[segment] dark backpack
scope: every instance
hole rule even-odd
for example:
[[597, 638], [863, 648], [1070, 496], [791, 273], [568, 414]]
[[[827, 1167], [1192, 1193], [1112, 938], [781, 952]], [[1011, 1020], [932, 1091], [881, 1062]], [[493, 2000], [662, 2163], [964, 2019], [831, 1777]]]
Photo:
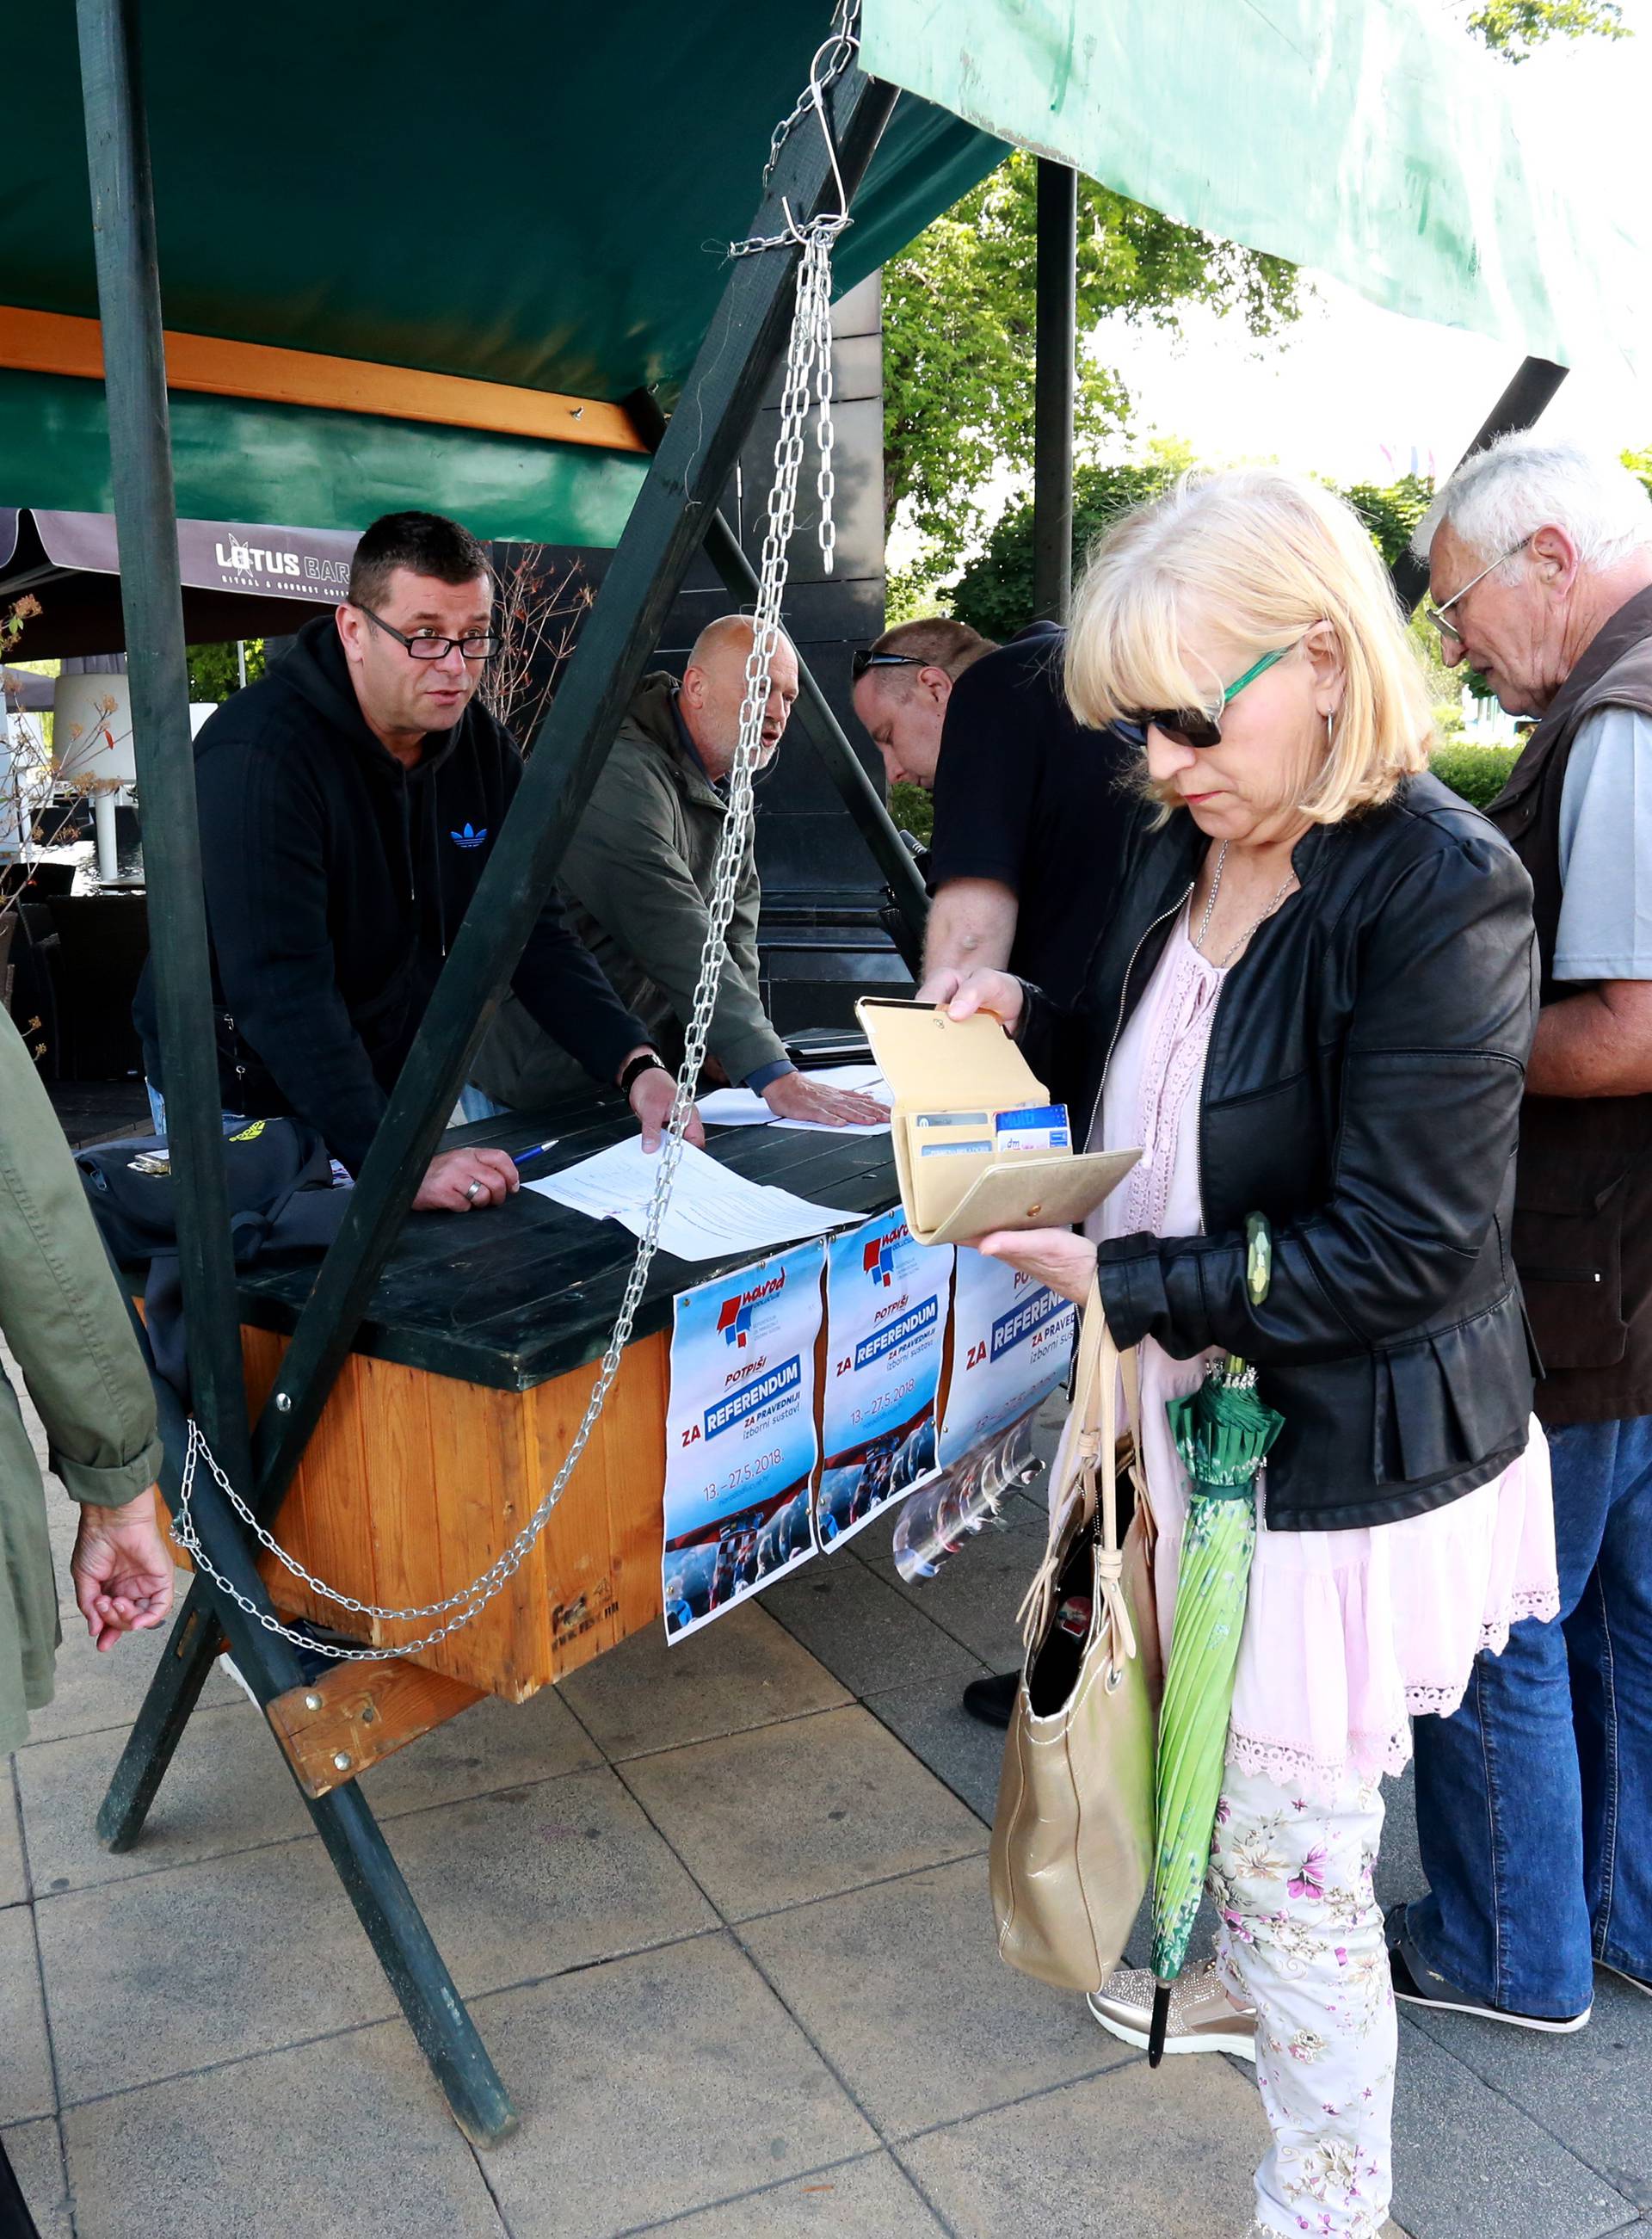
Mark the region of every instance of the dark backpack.
[[[147, 1263], [144, 1298], [145, 1323], [156, 1367], [188, 1404], [188, 1378], [178, 1259], [175, 1188], [166, 1139], [149, 1136], [101, 1144], [77, 1152], [75, 1159], [96, 1219], [112, 1257], [126, 1270]], [[335, 1236], [349, 1202], [348, 1189], [335, 1186], [329, 1154], [316, 1131], [289, 1118], [249, 1120], [225, 1139], [223, 1146], [233, 1255], [239, 1267], [275, 1253], [322, 1252]]]

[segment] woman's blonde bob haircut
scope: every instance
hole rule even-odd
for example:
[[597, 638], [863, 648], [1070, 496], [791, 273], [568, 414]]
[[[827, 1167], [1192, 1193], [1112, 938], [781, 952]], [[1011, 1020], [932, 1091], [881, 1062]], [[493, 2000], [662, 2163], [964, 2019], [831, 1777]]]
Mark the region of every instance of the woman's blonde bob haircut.
[[[1238, 673], [1264, 653], [1291, 648], [1317, 624], [1329, 622], [1340, 645], [1346, 683], [1327, 751], [1297, 806], [1312, 822], [1331, 824], [1388, 800], [1403, 776], [1426, 768], [1432, 720], [1425, 683], [1383, 563], [1366, 529], [1349, 506], [1317, 483], [1274, 468], [1187, 475], [1171, 492], [1123, 515], [1098, 540], [1075, 599], [1065, 665], [1068, 696], [1081, 722], [1098, 728], [1144, 709], [1217, 708], [1225, 679], [1186, 653], [1183, 627], [1233, 644]], [[1180, 798], [1148, 783], [1144, 789], [1168, 811]]]

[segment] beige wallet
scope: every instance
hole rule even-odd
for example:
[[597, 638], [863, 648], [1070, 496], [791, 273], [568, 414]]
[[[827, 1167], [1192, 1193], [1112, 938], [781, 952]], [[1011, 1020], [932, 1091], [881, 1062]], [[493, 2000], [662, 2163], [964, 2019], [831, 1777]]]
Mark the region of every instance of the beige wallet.
[[1100, 1204], [1141, 1156], [1138, 1150], [1076, 1153], [1071, 1150], [998, 1150], [992, 1146], [996, 1113], [1048, 1102], [1048, 1093], [998, 1020], [986, 1013], [957, 1022], [942, 1007], [893, 999], [867, 998], [858, 1001], [855, 1012], [893, 1095], [891, 1131], [904, 1208], [912, 1238], [924, 1245], [964, 1242], [998, 1229], [1072, 1226]]

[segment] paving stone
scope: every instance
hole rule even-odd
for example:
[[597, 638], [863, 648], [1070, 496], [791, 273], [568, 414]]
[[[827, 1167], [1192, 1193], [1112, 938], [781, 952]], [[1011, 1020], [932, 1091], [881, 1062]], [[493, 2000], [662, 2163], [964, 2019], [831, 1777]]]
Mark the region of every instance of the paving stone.
[[895, 2140], [1125, 2063], [1131, 2050], [1098, 2029], [1079, 1996], [1062, 1994], [1006, 1968], [998, 1955], [984, 1858], [977, 1857], [746, 1924], [740, 1937], [795, 2016], [885, 2137]]
[[613, 1771], [600, 1768], [457, 1804], [390, 1823], [390, 1833], [401, 1869], [463, 1996], [692, 1936], [717, 1924], [713, 1910]]
[[388, 2016], [394, 1997], [320, 1843], [311, 1838], [36, 1901], [36, 1905], [48, 2003], [64, 2104]]
[[24, 1902], [30, 1894], [10, 1758], [0, 1758], [0, 1909]]
[[63, 2123], [80, 2239], [176, 2239], [181, 2233], [207, 2229], [239, 2239], [505, 2239], [505, 2231], [476, 2161], [450, 2117], [411, 2038], [399, 2025], [348, 2035], [98, 2100], [68, 2112]]
[[[91, 1733], [32, 1748], [21, 1755], [19, 1771], [36, 1888], [42, 1894], [108, 1882], [307, 1834], [314, 1823], [272, 1734], [244, 1697], [232, 1705], [199, 1711], [190, 1720], [136, 1847], [116, 1857], [97, 1844], [95, 1817], [126, 1737], [123, 1730]], [[492, 1701], [480, 1704], [375, 1768], [362, 1780], [363, 1791], [382, 1819], [492, 1788], [514, 1786], [600, 1762], [596, 1748], [553, 1690], [521, 1706]]]
[[984, 1850], [987, 1834], [978, 1819], [862, 1708], [852, 1707], [694, 1745], [627, 1764], [621, 1772], [649, 1815], [726, 1918], [745, 1918]]
[[995, 1672], [1019, 1666], [1023, 1654], [1016, 1614], [1045, 1550], [1048, 1517], [1043, 1506], [1017, 1494], [1006, 1505], [1007, 1528], [991, 1527], [965, 1543], [932, 1578], [909, 1584], [899, 1578], [892, 1559], [876, 1558], [871, 1565], [876, 1573]]
[[[36, 1905], [47, 1990], [65, 2103], [388, 2017], [399, 2009], [319, 1841], [309, 1837], [43, 1900]], [[691, 1883], [613, 1774], [603, 1769], [392, 1823], [393, 1848], [462, 1994], [600, 1959], [700, 1927], [711, 1917]], [[110, 2030], [109, 2014], [143, 2015], [143, 2025]]]
[[614, 1761], [737, 1731], [848, 1702], [846, 1690], [763, 1609], [748, 1604], [673, 1648], [667, 1646], [661, 1627], [648, 1626], [561, 1682], [561, 1696]]
[[742, 2199], [728, 2201], [648, 2229], [673, 2233], [674, 2239], [810, 2239], [818, 2233], [825, 2239], [922, 2239], [943, 2230], [892, 2156], [883, 2154], [814, 2172]]
[[46, 2118], [3, 2130], [0, 2137], [41, 2239], [74, 2239], [57, 2126], [55, 2119]]
[[131, 1877], [164, 1867], [305, 1835], [312, 1824], [303, 1800], [262, 1720], [244, 1702], [197, 1711], [189, 1721], [148, 1817], [142, 1839], [118, 1857], [103, 1850], [96, 1835], [96, 1817], [127, 1738], [124, 1727], [81, 1733], [19, 1751], [17, 1768], [36, 1892], [42, 1896]]
[[[1414, 2024], [1408, 2012], [1402, 2019], [1396, 2094], [1396, 2213], [1415, 2239], [1495, 2239], [1516, 2231], [1525, 2239], [1598, 2239], [1635, 2221], [1637, 2205], [1609, 2185], [1538, 2121], [1533, 2121], [1504, 2095], [1501, 2063], [1514, 2057], [1518, 2032], [1486, 2022], [1467, 2024], [1496, 2044], [1484, 2047], [1491, 2086], [1433, 2039], [1432, 2030], [1444, 2016], [1428, 2016], [1429, 2030]], [[1551, 2055], [1564, 2062], [1579, 2040], [1545, 2040]], [[1644, 2126], [1644, 2080], [1638, 2097]]]
[[1506, 2116], [1516, 2139], [1528, 2129], [1523, 2116], [1561, 2142], [1598, 2178], [1592, 2189], [1603, 2199], [1610, 2193], [1629, 2202], [1630, 2210], [1652, 2211], [1652, 2133], [1648, 2122], [1649, 2093], [1652, 2090], [1652, 2001], [1597, 1971], [1594, 2018], [1586, 2031], [1561, 2040], [1462, 2016], [1405, 2010], [1411, 2033], [1450, 2056], [1486, 2086], [1495, 2109], [1510, 2102], [1523, 2115]]
[[845, 1553], [819, 1558], [778, 1584], [764, 1597], [764, 1608], [856, 1696], [866, 1697], [892, 1687], [927, 1679], [948, 1682], [955, 1692], [984, 1669], [982, 1664], [866, 1564], [845, 1561]]
[[1254, 2085], [1219, 2058], [1170, 2061], [1155, 2075], [1138, 2055], [1118, 2070], [925, 2135], [898, 2148], [898, 2157], [959, 2239], [1224, 2239], [1244, 2229], [1251, 2213], [1253, 2170], [1267, 2144], [1266, 2127]]
[[[954, 1678], [892, 1689], [872, 1698], [866, 1706], [989, 1826], [994, 1816], [1005, 1736], [970, 1716], [961, 1705], [962, 1683]], [[978, 1676], [985, 1668], [977, 1662], [968, 1677]]]
[[[479, 2000], [474, 2015], [523, 2116], [521, 2130], [487, 2155], [487, 2176], [514, 2239], [607, 2239], [875, 2148], [877, 2138], [749, 1961], [720, 1935], [608, 1964], [529, 1989]], [[702, 2219], [705, 2232], [723, 2230], [715, 2216]]]
[[[56, 1657], [53, 1702], [43, 1709], [30, 1713], [28, 1747], [95, 1731], [117, 1729], [124, 1735], [136, 1717], [152, 1674], [166, 1651], [172, 1621], [154, 1631], [127, 1635], [112, 1651], [100, 1655], [93, 1646], [68, 1589], [66, 1553], [59, 1565], [63, 1640]], [[243, 1695], [214, 1666], [200, 1698], [202, 1707], [238, 1704], [251, 1711]], [[179, 1600], [186, 1580], [179, 1580]]]
[[54, 2113], [56, 2103], [32, 1917], [28, 1906], [16, 1906], [0, 1912], [0, 2123], [10, 2125]]

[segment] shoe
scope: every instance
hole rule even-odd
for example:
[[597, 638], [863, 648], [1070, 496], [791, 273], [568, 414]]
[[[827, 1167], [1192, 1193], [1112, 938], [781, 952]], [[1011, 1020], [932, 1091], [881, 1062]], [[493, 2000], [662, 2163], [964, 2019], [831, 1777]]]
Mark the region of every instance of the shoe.
[[1021, 1678], [1019, 1670], [970, 1682], [963, 1691], [962, 1704], [967, 1713], [985, 1724], [1000, 1730], [1008, 1730]]
[[227, 1651], [218, 1656], [217, 1664], [219, 1671], [242, 1691], [255, 1709], [261, 1709], [256, 1694]]
[[[303, 1684], [312, 1684], [331, 1670], [338, 1660], [324, 1653], [319, 1647], [303, 1645], [295, 1640], [291, 1644]], [[303, 1619], [295, 1619], [289, 1627], [292, 1632], [302, 1635], [311, 1643], [331, 1643], [353, 1648], [361, 1645], [358, 1640]], [[226, 1648], [217, 1659], [219, 1670], [246, 1695], [255, 1709], [262, 1710], [256, 1693]]]
[[1536, 2016], [1499, 2007], [1459, 1989], [1427, 1963], [1413, 1943], [1403, 1937], [1389, 1948], [1395, 1997], [1403, 2003], [1430, 2009], [1472, 2015], [1494, 2022], [1548, 2034], [1577, 2033], [1589, 2023], [1593, 2004], [1566, 2019]]
[[1652, 1981], [1642, 1978], [1597, 1957], [1594, 1963], [1601, 1970], [1648, 1998], [1652, 1998]]
[[[1172, 1985], [1164, 2047], [1165, 2055], [1223, 2051], [1255, 2063], [1256, 2009], [1233, 2000], [1217, 1974], [1214, 1961], [1184, 1973]], [[1092, 2016], [1111, 2035], [1138, 2049], [1147, 2049], [1156, 1984], [1150, 1970], [1117, 1970], [1099, 1992], [1087, 1994], [1086, 2003]]]

